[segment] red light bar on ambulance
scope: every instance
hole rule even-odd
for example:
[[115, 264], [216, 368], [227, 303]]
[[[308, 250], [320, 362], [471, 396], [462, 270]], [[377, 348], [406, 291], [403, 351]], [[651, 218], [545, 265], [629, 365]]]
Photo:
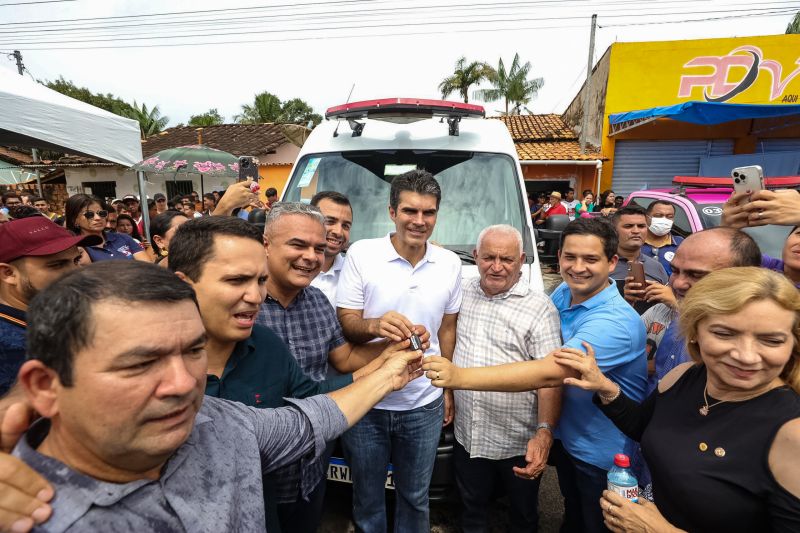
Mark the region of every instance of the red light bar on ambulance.
[[421, 115], [429, 117], [435, 116], [456, 117], [485, 117], [485, 111], [482, 106], [450, 101], [408, 98], [387, 98], [349, 103], [329, 108], [326, 112], [325, 119], [346, 119], [379, 118], [383, 116]]
[[[733, 181], [731, 177], [702, 177], [680, 176], [675, 176], [673, 180], [673, 184], [685, 187], [695, 187], [699, 188], [710, 187], [733, 187]], [[794, 188], [800, 187], [800, 176], [781, 176], [779, 177], [764, 177], [764, 184], [767, 189]]]

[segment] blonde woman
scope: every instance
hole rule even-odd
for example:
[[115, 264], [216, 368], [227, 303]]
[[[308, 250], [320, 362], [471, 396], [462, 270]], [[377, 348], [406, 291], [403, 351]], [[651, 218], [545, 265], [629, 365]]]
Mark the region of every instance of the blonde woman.
[[564, 383], [597, 392], [593, 399], [620, 430], [639, 442], [652, 474], [655, 505], [641, 499], [638, 505], [606, 490], [600, 500], [606, 526], [613, 531], [700, 531], [707, 532], [800, 531], [800, 332], [800, 296], [793, 284], [778, 274], [755, 266], [715, 271], [696, 283], [681, 303], [680, 326], [694, 362], [675, 367], [660, 383], [657, 391], [640, 405], [625, 397], [618, 386], [599, 372], [592, 348], [586, 344], [588, 356], [579, 350], [565, 349], [555, 355], [556, 361], [580, 373], [580, 378], [567, 378]]

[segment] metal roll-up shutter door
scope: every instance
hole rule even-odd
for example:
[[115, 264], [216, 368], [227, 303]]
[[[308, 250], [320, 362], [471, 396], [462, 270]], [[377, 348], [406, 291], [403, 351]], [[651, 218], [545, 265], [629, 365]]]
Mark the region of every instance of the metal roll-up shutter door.
[[784, 138], [780, 139], [776, 138], [771, 138], [769, 139], [759, 139], [756, 149], [756, 153], [763, 152], [763, 153], [792, 151], [793, 152], [800, 152], [800, 138]]
[[615, 147], [612, 188], [616, 194], [626, 195], [636, 190], [672, 187], [673, 178], [678, 175], [689, 176], [697, 176], [699, 172], [700, 159], [708, 156], [731, 155], [733, 151], [733, 139], [701, 140], [665, 141], [621, 140], [616, 142]]

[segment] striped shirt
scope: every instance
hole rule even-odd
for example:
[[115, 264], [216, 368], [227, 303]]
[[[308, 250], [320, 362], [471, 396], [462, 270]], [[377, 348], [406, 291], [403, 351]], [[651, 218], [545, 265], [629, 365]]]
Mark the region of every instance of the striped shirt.
[[[480, 287], [480, 278], [474, 278], [465, 282], [463, 298], [458, 320], [454, 363], [461, 367], [481, 367], [543, 358], [561, 345], [560, 327], [558, 311], [546, 295], [529, 287], [527, 280], [522, 278], [507, 292], [494, 296], [487, 296]], [[456, 390], [455, 395], [456, 408], [455, 435], [457, 440], [471, 456], [496, 460], [525, 455], [528, 440], [533, 436], [537, 422], [537, 395], [536, 391], [513, 393], [464, 391]]]

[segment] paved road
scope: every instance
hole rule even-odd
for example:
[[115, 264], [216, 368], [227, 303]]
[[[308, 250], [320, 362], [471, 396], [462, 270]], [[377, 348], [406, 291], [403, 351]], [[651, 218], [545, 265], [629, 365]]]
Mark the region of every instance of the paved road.
[[[348, 533], [354, 531], [350, 518], [352, 501], [349, 485], [337, 483], [329, 483], [326, 498], [324, 515], [320, 533]], [[539, 494], [540, 533], [558, 533], [563, 513], [563, 501], [560, 494], [554, 467], [548, 467], [543, 476]], [[459, 508], [457, 503], [431, 503], [431, 533], [457, 533], [458, 527]], [[506, 531], [505, 522], [509, 506], [502, 497], [493, 503], [492, 533], [501, 533]], [[548, 271], [543, 273], [545, 289], [548, 294], [561, 282], [561, 277], [556, 273]]]
[[[352, 502], [349, 486], [337, 483], [329, 483], [325, 506], [325, 512], [319, 533], [352, 533], [354, 529], [350, 520]], [[563, 502], [559, 491], [554, 467], [548, 467], [544, 474], [539, 495], [539, 512], [540, 518], [539, 533], [558, 533], [563, 512]], [[431, 533], [458, 533], [459, 508], [457, 503], [431, 503]], [[506, 531], [506, 518], [508, 507], [504, 498], [494, 501], [492, 519], [492, 533], [502, 533]]]

